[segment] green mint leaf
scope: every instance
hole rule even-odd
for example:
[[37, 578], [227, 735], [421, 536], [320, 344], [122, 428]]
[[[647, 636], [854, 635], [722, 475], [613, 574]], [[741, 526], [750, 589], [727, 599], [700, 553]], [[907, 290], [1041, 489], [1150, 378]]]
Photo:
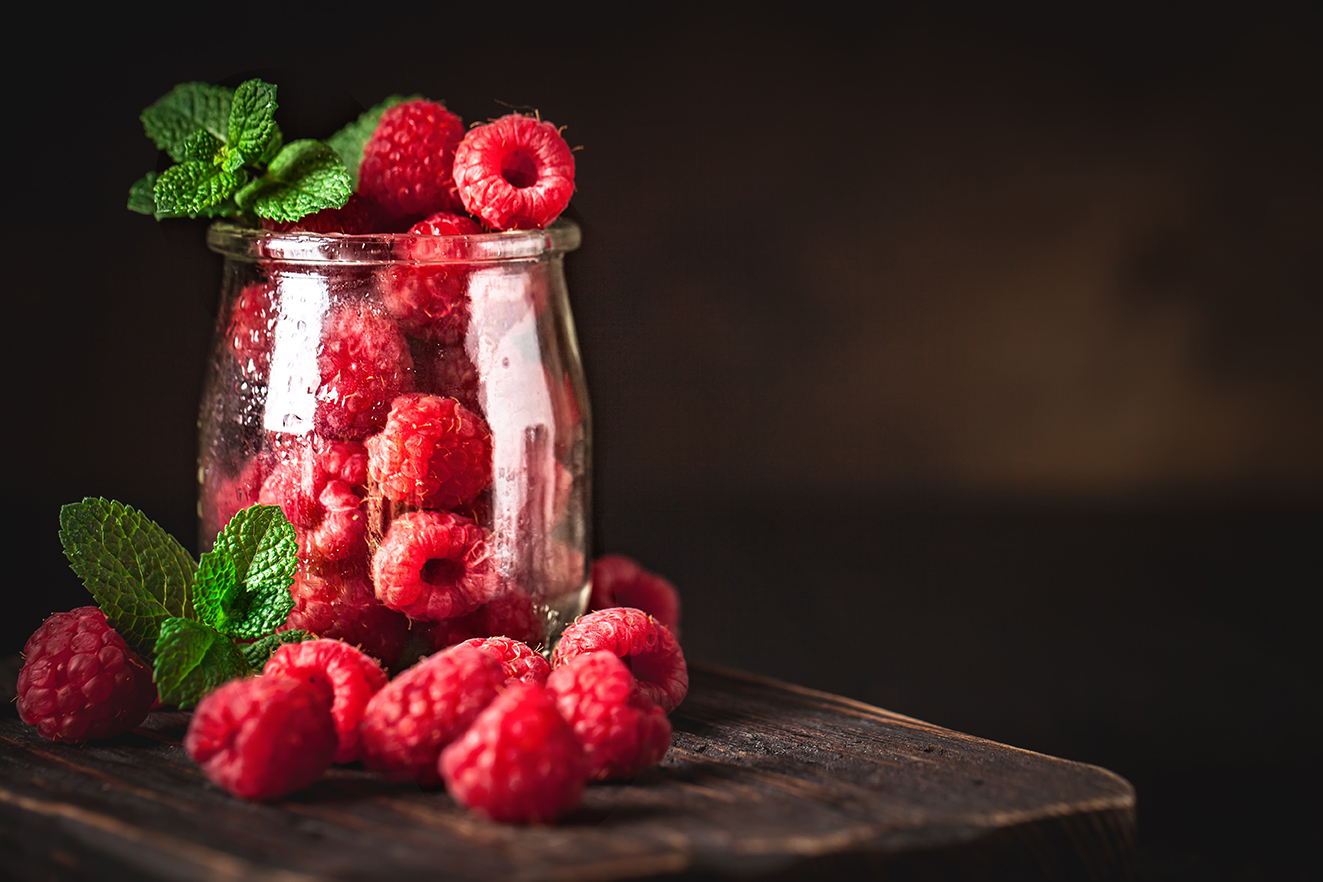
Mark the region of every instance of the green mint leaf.
[[185, 160], [183, 149], [186, 140], [197, 131], [205, 131], [224, 143], [227, 139], [234, 90], [199, 82], [180, 84], [142, 112], [141, 118], [147, 135], [177, 163]]
[[244, 212], [252, 211], [261, 217], [279, 221], [291, 222], [323, 209], [343, 207], [353, 190], [347, 169], [334, 150], [326, 143], [310, 140], [297, 140], [285, 146], [272, 161], [265, 176], [252, 182], [235, 194], [236, 202]]
[[375, 132], [385, 111], [392, 107], [405, 101], [418, 100], [421, 96], [405, 96], [393, 95], [361, 114], [355, 121], [348, 124], [329, 138], [327, 142], [338, 155], [349, 173], [351, 189], [357, 189], [359, 170], [362, 161], [364, 146]]
[[205, 554], [198, 571], [202, 578], [195, 588], [200, 618], [224, 633], [242, 639], [258, 638], [270, 633], [284, 623], [294, 603], [290, 590], [297, 565], [297, 542], [294, 529], [277, 505], [255, 505], [239, 511], [217, 536], [212, 551]]
[[116, 501], [89, 498], [61, 507], [59, 537], [72, 569], [81, 579], [112, 626], [138, 654], [151, 660], [160, 624], [170, 616], [191, 617], [190, 591], [196, 566], [188, 552], [163, 529], [137, 510]]
[[269, 635], [249, 644], [243, 644], [238, 647], [249, 665], [255, 671], [261, 672], [270, 658], [280, 646], [289, 643], [302, 642], [313, 638], [313, 634], [300, 630], [290, 630]]
[[279, 132], [273, 117], [276, 107], [276, 87], [257, 79], [252, 79], [242, 83], [234, 92], [226, 142], [233, 153], [232, 165], [227, 162], [226, 169], [233, 171], [245, 164], [255, 163], [268, 152], [272, 139], [279, 137]]
[[140, 214], [155, 215], [157, 210], [153, 192], [154, 185], [158, 174], [153, 171], [147, 173], [143, 178], [133, 184], [130, 190], [127, 208]]
[[217, 156], [226, 146], [223, 142], [208, 132], [200, 130], [187, 137], [182, 146], [182, 151], [186, 162], [195, 162], [217, 164], [216, 160]]
[[236, 193], [245, 180], [242, 173], [230, 172], [209, 162], [186, 161], [167, 169], [157, 178], [153, 191], [158, 217], [196, 217], [221, 204]]
[[155, 664], [154, 675], [161, 701], [186, 709], [194, 705], [209, 692], [226, 682], [249, 674], [251, 670], [244, 656], [230, 639], [205, 624], [189, 619], [173, 617], [163, 621], [155, 647]]

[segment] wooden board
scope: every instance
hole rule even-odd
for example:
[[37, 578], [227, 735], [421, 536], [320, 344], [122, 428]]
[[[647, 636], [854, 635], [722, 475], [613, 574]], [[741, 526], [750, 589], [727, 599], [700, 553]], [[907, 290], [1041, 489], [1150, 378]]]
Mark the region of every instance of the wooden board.
[[555, 827], [527, 828], [489, 823], [460, 809], [444, 793], [388, 784], [362, 769], [336, 768], [309, 790], [276, 804], [248, 804], [210, 785], [180, 746], [187, 715], [157, 712], [137, 731], [103, 743], [72, 747], [44, 741], [10, 711], [0, 723], [0, 866], [18, 878], [262, 879], [623, 879], [681, 874], [709, 877], [820, 877], [824, 874], [874, 873], [890, 878], [1108, 878], [1128, 874], [1135, 842], [1134, 788], [1114, 773], [965, 735], [840, 697], [733, 671], [696, 667], [689, 696], [673, 716], [673, 745], [663, 764], [630, 783], [591, 785], [581, 807]]

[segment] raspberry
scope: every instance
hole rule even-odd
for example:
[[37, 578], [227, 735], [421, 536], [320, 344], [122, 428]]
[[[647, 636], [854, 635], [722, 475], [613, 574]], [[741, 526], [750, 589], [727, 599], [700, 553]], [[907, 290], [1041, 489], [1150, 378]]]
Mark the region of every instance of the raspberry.
[[234, 302], [225, 338], [231, 352], [249, 375], [265, 376], [269, 368], [273, 328], [277, 317], [277, 312], [272, 303], [272, 286], [266, 282], [254, 282], [244, 287]]
[[184, 740], [185, 749], [213, 782], [238, 797], [255, 800], [271, 800], [300, 790], [315, 782], [330, 765], [339, 741], [331, 711], [331, 693], [328, 686], [285, 677], [252, 677], [228, 682], [206, 696], [196, 707]]
[[328, 208], [307, 216], [295, 222], [281, 222], [263, 219], [262, 224], [264, 229], [280, 232], [308, 232], [315, 233], [364, 234], [376, 232], [388, 232], [391, 225], [388, 218], [384, 216], [380, 206], [355, 192], [349, 198], [345, 205], [339, 208]]
[[367, 478], [367, 454], [363, 443], [352, 441], [336, 442], [308, 436], [287, 438], [278, 436], [273, 444], [282, 460], [265, 479], [258, 495], [259, 503], [279, 505], [298, 533], [301, 551], [305, 560], [319, 559], [339, 561], [357, 557], [366, 559], [366, 515], [363, 509]]
[[663, 577], [645, 569], [632, 559], [622, 555], [604, 555], [594, 561], [592, 567], [592, 592], [589, 604], [591, 611], [615, 607], [633, 607], [648, 613], [679, 638], [680, 601], [678, 593], [672, 584]]
[[369, 769], [380, 771], [397, 780], [417, 779], [424, 786], [438, 785], [437, 757], [442, 748], [459, 736], [497, 695], [505, 679], [501, 665], [488, 654], [466, 647], [455, 647], [426, 658], [399, 675], [368, 702], [360, 729], [361, 759]]
[[410, 346], [415, 366], [416, 384], [418, 391], [444, 397], [453, 398], [476, 415], [481, 415], [482, 410], [479, 400], [479, 376], [476, 368], [462, 345], [444, 345], [420, 341]]
[[23, 651], [25, 660], [17, 681], [18, 712], [24, 723], [36, 726], [40, 735], [50, 740], [71, 743], [110, 737], [132, 730], [144, 720], [158, 696], [151, 669], [108, 624], [105, 615], [93, 605], [49, 616], [28, 639]]
[[490, 429], [485, 421], [451, 398], [419, 394], [398, 396], [393, 402], [384, 430], [367, 440], [369, 472], [387, 498], [419, 508], [456, 509], [472, 502], [492, 481], [492, 445]]
[[544, 685], [550, 672], [550, 665], [543, 656], [534, 650], [526, 643], [506, 637], [493, 636], [468, 639], [457, 645], [471, 647], [488, 654], [501, 664], [504, 672], [506, 685], [516, 682], [523, 682], [538, 685]]
[[384, 424], [391, 403], [398, 394], [412, 390], [412, 364], [406, 341], [392, 321], [373, 312], [364, 305], [350, 303], [333, 310], [325, 322], [318, 359], [320, 377], [314, 421], [318, 432], [326, 437], [343, 440], [359, 440], [376, 431]]
[[452, 175], [455, 150], [465, 133], [462, 120], [439, 103], [419, 99], [399, 104], [385, 111], [376, 130], [364, 146], [358, 189], [364, 196], [380, 205], [386, 212], [397, 217], [429, 215], [439, 211], [460, 210], [460, 205]]
[[637, 683], [625, 664], [611, 652], [598, 651], [576, 656], [550, 674], [546, 686], [555, 698], [557, 709], [571, 725], [584, 749], [589, 765], [589, 778], [594, 780], [628, 778], [660, 762], [669, 747], [671, 726], [664, 712], [640, 693]]
[[438, 621], [470, 612], [493, 596], [498, 587], [498, 578], [485, 530], [467, 518], [449, 513], [426, 511], [407, 512], [392, 522], [373, 559], [373, 578], [377, 597], [388, 607], [418, 619]]
[[329, 638], [282, 645], [269, 659], [262, 673], [266, 677], [284, 676], [310, 682], [314, 681], [331, 690], [332, 696], [331, 712], [338, 737], [338, 747], [332, 760], [337, 763], [347, 763], [356, 759], [359, 751], [359, 727], [365, 707], [372, 696], [388, 683], [387, 675], [375, 661], [348, 643]]
[[569, 147], [552, 124], [518, 114], [512, 114], [469, 130], [455, 151], [454, 180], [465, 209], [496, 230], [541, 228], [557, 218], [569, 203], [574, 187], [575, 162]]
[[545, 622], [528, 595], [516, 588], [509, 588], [471, 613], [436, 622], [427, 623], [423, 633], [424, 643], [434, 652], [474, 638], [507, 637], [532, 646], [543, 643]]
[[301, 565], [290, 589], [296, 604], [287, 619], [285, 628], [305, 630], [322, 637], [336, 639], [356, 646], [388, 666], [394, 665], [400, 657], [409, 633], [409, 620], [404, 615], [388, 609], [377, 600], [371, 583], [365, 575], [353, 571], [313, 573]]
[[587, 772], [583, 749], [569, 726], [556, 710], [549, 694], [540, 686], [518, 682], [510, 686], [478, 716], [468, 731], [441, 753], [438, 768], [450, 793], [459, 803], [496, 821], [523, 823], [548, 823], [575, 806], [582, 795]]
[[638, 609], [620, 607], [588, 613], [565, 628], [551, 657], [553, 671], [578, 655], [599, 650], [611, 651], [625, 662], [639, 683], [639, 689], [643, 695], [669, 713], [683, 700], [688, 688], [687, 668], [683, 654], [673, 635], [653, 617]]
[[[412, 336], [452, 345], [462, 340], [469, 322], [469, 310], [467, 289], [469, 272], [462, 265], [438, 263], [392, 265], [382, 285], [383, 302], [391, 316], [397, 320], [405, 333]], [[461, 235], [482, 233], [480, 226], [467, 216], [441, 211], [411, 227], [408, 233], [427, 236]]]

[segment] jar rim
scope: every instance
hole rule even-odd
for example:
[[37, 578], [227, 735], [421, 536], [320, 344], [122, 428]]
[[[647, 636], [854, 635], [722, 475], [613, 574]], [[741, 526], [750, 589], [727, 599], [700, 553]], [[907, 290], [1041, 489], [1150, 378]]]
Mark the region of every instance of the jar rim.
[[409, 233], [353, 234], [297, 232], [279, 232], [248, 228], [226, 221], [215, 222], [209, 227], [206, 242], [211, 250], [228, 258], [256, 262], [307, 263], [350, 265], [400, 263], [476, 263], [517, 260], [532, 260], [576, 250], [581, 242], [581, 230], [575, 222], [561, 218], [543, 229], [464, 235], [437, 236]]

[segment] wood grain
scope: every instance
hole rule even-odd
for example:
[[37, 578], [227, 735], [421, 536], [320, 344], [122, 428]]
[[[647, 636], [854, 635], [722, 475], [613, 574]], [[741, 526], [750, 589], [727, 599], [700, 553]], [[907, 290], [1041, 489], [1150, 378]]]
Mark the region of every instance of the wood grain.
[[528, 828], [493, 824], [459, 809], [444, 793], [387, 783], [359, 768], [337, 768], [297, 797], [270, 804], [245, 803], [210, 785], [180, 747], [187, 715], [156, 713], [135, 732], [99, 744], [70, 746], [44, 741], [10, 712], [0, 725], [0, 865], [18, 878], [253, 879], [554, 879], [605, 880], [667, 876], [804, 878], [843, 873], [904, 879], [1055, 878], [1104, 879], [1127, 875], [1134, 846], [1135, 798], [1130, 784], [1106, 770], [989, 742], [837, 696], [733, 671], [696, 667], [689, 697], [675, 713], [673, 745], [663, 764], [627, 784], [591, 785], [581, 807], [555, 827]]

